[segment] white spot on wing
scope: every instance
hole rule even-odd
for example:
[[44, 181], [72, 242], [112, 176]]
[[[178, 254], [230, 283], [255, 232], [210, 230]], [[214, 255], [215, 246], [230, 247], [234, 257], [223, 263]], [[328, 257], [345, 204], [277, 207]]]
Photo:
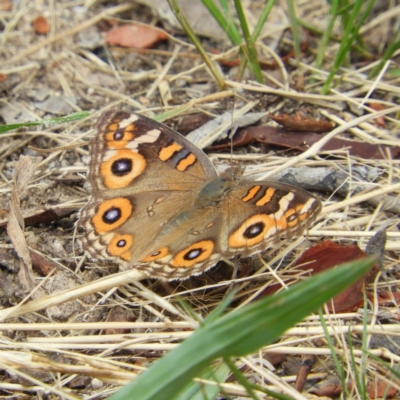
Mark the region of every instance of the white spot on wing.
[[303, 206], [301, 210], [300, 209], [300, 214], [306, 213], [310, 210], [312, 205], [315, 201], [315, 199], [311, 198], [303, 205]]
[[95, 231], [91, 231], [89, 232], [88, 232], [87, 236], [88, 240], [92, 242], [97, 241], [98, 237], [94, 232]]
[[136, 150], [140, 144], [147, 143], [154, 143], [159, 137], [161, 133], [161, 131], [157, 129], [154, 129], [149, 131], [145, 134], [138, 137], [129, 143], [125, 146], [127, 148]]
[[294, 193], [293, 192], [289, 192], [286, 196], [282, 197], [279, 201], [279, 205], [280, 207], [279, 211], [274, 214], [274, 217], [278, 220], [282, 217], [285, 212], [286, 212], [289, 205], [290, 201], [292, 201], [294, 197]]
[[125, 147], [125, 148], [133, 150], [137, 150], [139, 144], [137, 140], [136, 140], [129, 142]]
[[138, 116], [134, 114], [131, 115], [131, 116], [119, 122], [119, 128], [121, 128], [123, 129], [130, 124], [138, 120]]
[[140, 143], [154, 143], [158, 138], [161, 132], [161, 131], [157, 129], [153, 129], [153, 130], [146, 132], [146, 134], [138, 137], [138, 138], [133, 141], [137, 142], [136, 141]]
[[93, 243], [92, 242], [92, 246], [95, 250], [99, 251], [102, 251], [104, 248], [103, 244], [102, 246], [98, 241]]
[[266, 239], [272, 236], [277, 233], [277, 229], [274, 225], [274, 227], [271, 227], [266, 233], [263, 238]]
[[117, 151], [115, 150], [107, 150], [104, 155], [102, 161], [103, 162], [107, 161], [111, 158], [115, 156], [117, 153]]

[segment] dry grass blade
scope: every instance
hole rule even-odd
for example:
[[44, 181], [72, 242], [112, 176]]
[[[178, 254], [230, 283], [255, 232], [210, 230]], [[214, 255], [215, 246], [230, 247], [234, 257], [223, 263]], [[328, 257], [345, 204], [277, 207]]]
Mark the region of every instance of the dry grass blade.
[[[249, 32], [260, 32], [255, 45], [265, 85], [256, 82], [247, 68], [242, 81], [238, 80], [244, 64], [238, 48], [212, 34], [199, 40], [213, 63], [217, 65], [229, 90], [220, 91], [198, 53], [181, 32], [170, 30], [166, 0], [153, 9], [154, 1], [141, 0], [114, 5], [110, 2], [86, 1], [31, 2], [23, 1], [0, 1], [1, 15], [0, 119], [13, 130], [0, 130], [0, 359], [1, 368], [0, 389], [9, 396], [73, 398], [106, 398], [186, 339], [235, 288], [236, 292], [231, 308], [240, 309], [264, 296], [265, 290], [279, 282], [282, 288], [289, 287], [289, 279], [307, 280], [308, 271], [294, 271], [292, 267], [305, 250], [324, 241], [366, 249], [369, 239], [383, 229], [388, 233], [380, 272], [366, 287], [369, 298], [367, 313], [356, 309], [324, 316], [344, 373], [355, 386], [357, 372], [363, 371], [366, 384], [390, 385], [391, 371], [365, 354], [362, 350], [398, 364], [398, 310], [400, 286], [397, 269], [399, 258], [400, 163], [398, 158], [399, 102], [398, 67], [394, 59], [382, 60], [392, 38], [398, 38], [397, 19], [400, 9], [379, 1], [359, 33], [360, 39], [348, 54], [349, 65], [336, 71], [329, 95], [320, 95], [340, 46], [337, 40], [341, 35], [340, 15], [325, 0], [298, 0], [294, 12], [305, 30], [300, 30], [301, 51], [295, 60], [287, 2], [274, 2], [264, 28], [258, 22], [267, 2], [242, 2]], [[87, 203], [89, 190], [85, 183], [89, 161], [89, 141], [94, 133], [93, 124], [104, 110], [137, 111], [186, 134], [223, 115], [232, 114], [227, 127], [238, 111], [294, 116], [299, 113], [334, 123], [336, 128], [302, 154], [292, 149], [253, 142], [242, 147], [207, 154], [220, 172], [237, 164], [245, 169], [245, 180], [290, 178], [322, 199], [325, 208], [308, 233], [292, 241], [279, 243], [263, 252], [261, 257], [232, 259], [235, 270], [225, 264], [183, 282], [158, 282], [134, 270], [120, 273], [114, 264], [90, 260], [75, 243], [82, 233], [75, 226], [81, 208]], [[299, 359], [312, 354], [316, 359], [307, 385], [337, 374], [318, 316], [310, 316], [282, 335], [277, 342], [243, 358], [237, 358], [235, 366], [267, 390], [293, 390]], [[136, 22], [163, 28], [170, 36], [155, 48], [141, 49], [106, 45], [105, 38], [110, 29]], [[330, 151], [320, 149], [332, 137], [382, 148], [380, 159], [356, 156], [346, 148]], [[218, 383], [212, 376], [201, 376], [199, 385], [209, 397], [208, 387], [225, 395], [248, 397], [246, 386], [238, 378]], [[201, 146], [207, 145], [222, 133], [218, 126], [200, 137]], [[87, 113], [84, 119], [42, 124], [82, 110]], [[47, 22], [49, 33], [39, 34], [32, 25], [39, 16]], [[219, 1], [234, 28], [238, 26], [235, 13], [228, 9], [229, 1]], [[264, 115], [259, 123], [275, 129], [274, 123]], [[209, 31], [212, 25], [203, 14], [199, 23]], [[320, 55], [315, 52], [322, 40], [325, 50]], [[187, 18], [185, 0], [178, 0]], [[361, 392], [357, 387], [350, 395], [355, 399]], [[331, 33], [321, 38], [330, 21]], [[187, 1], [193, 17], [194, 2]], [[40, 124], [20, 126], [30, 120]], [[398, 390], [396, 381], [388, 389]], [[259, 397], [262, 392], [257, 388], [252, 391]], [[182, 298], [192, 309], [181, 305]], [[297, 396], [311, 397], [304, 391]], [[349, 330], [353, 341], [349, 347]]]
[[141, 272], [134, 270], [132, 270], [109, 276], [87, 284], [79, 286], [78, 288], [55, 294], [34, 300], [26, 304], [11, 307], [0, 311], [0, 320], [17, 316], [21, 316], [28, 313], [44, 309], [82, 297], [86, 296], [93, 293], [97, 293], [112, 288], [131, 283], [132, 281], [139, 280], [146, 278], [147, 276]]

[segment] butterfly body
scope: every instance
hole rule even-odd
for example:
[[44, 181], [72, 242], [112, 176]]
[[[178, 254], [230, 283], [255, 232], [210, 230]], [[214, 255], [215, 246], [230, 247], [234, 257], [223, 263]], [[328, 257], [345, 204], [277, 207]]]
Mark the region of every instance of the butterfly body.
[[91, 144], [91, 159], [88, 177], [92, 187], [92, 197], [82, 211], [79, 224], [86, 231], [81, 240], [84, 249], [96, 260], [110, 260], [118, 263], [122, 269], [137, 268], [143, 270], [150, 276], [168, 280], [183, 279], [206, 270], [223, 258], [231, 258], [237, 254], [250, 255], [264, 250], [282, 238], [299, 234], [315, 219], [321, 208], [321, 203], [316, 197], [298, 188], [274, 182], [241, 182], [229, 175], [218, 175], [210, 160], [200, 149], [178, 133], [163, 125], [139, 115], [122, 112], [105, 112], [97, 122], [97, 133]]

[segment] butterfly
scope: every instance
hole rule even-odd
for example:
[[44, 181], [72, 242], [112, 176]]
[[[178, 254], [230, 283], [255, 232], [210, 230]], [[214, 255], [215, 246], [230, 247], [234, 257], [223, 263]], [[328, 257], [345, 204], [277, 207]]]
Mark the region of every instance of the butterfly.
[[207, 155], [185, 137], [164, 125], [143, 116], [120, 111], [107, 111], [101, 115], [95, 127], [97, 131], [91, 143], [88, 179], [91, 185], [91, 196], [87, 205], [82, 209], [78, 225], [86, 230], [81, 239], [82, 246], [94, 260], [109, 260], [119, 264], [121, 270], [136, 268], [145, 272], [149, 277], [167, 280], [182, 279], [202, 273], [222, 259], [229, 259], [237, 255], [249, 256], [270, 247], [279, 240], [301, 234], [315, 219], [321, 210], [321, 203], [317, 197], [299, 188], [280, 183], [265, 181], [240, 181], [230, 174], [218, 174]]

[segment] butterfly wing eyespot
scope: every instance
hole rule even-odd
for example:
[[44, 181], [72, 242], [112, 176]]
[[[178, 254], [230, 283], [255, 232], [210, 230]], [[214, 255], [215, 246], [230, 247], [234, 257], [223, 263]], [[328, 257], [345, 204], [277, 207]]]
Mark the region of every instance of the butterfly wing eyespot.
[[140, 260], [141, 263], [149, 263], [154, 261], [159, 260], [165, 257], [170, 255], [168, 247], [163, 247], [149, 255], [145, 257]]
[[114, 230], [124, 224], [132, 214], [133, 210], [133, 206], [129, 199], [120, 197], [108, 200], [101, 203], [98, 207], [97, 211], [93, 217], [91, 221], [93, 226], [96, 233], [100, 235]]
[[100, 169], [100, 176], [101, 176], [105, 187], [109, 189], [119, 189], [127, 187], [132, 183], [134, 179], [141, 175], [144, 171], [146, 167], [146, 161], [142, 155], [136, 152], [129, 150], [119, 150], [108, 159], [101, 164]]
[[132, 235], [126, 234], [116, 234], [112, 239], [109, 244], [107, 248], [108, 253], [112, 256], [117, 256], [115, 257], [122, 256], [133, 244], [134, 240]]
[[276, 225], [273, 217], [269, 216], [265, 214], [256, 214], [241, 223], [239, 227], [229, 236], [228, 240], [228, 244], [230, 248], [235, 249], [246, 247], [251, 247], [260, 243], [264, 240], [272, 235], [276, 233]]
[[195, 243], [184, 249], [180, 251], [175, 255], [170, 263], [172, 267], [177, 268], [189, 268], [198, 263], [207, 260], [211, 255], [213, 251], [214, 247], [214, 242], [211, 240], [205, 240]]

